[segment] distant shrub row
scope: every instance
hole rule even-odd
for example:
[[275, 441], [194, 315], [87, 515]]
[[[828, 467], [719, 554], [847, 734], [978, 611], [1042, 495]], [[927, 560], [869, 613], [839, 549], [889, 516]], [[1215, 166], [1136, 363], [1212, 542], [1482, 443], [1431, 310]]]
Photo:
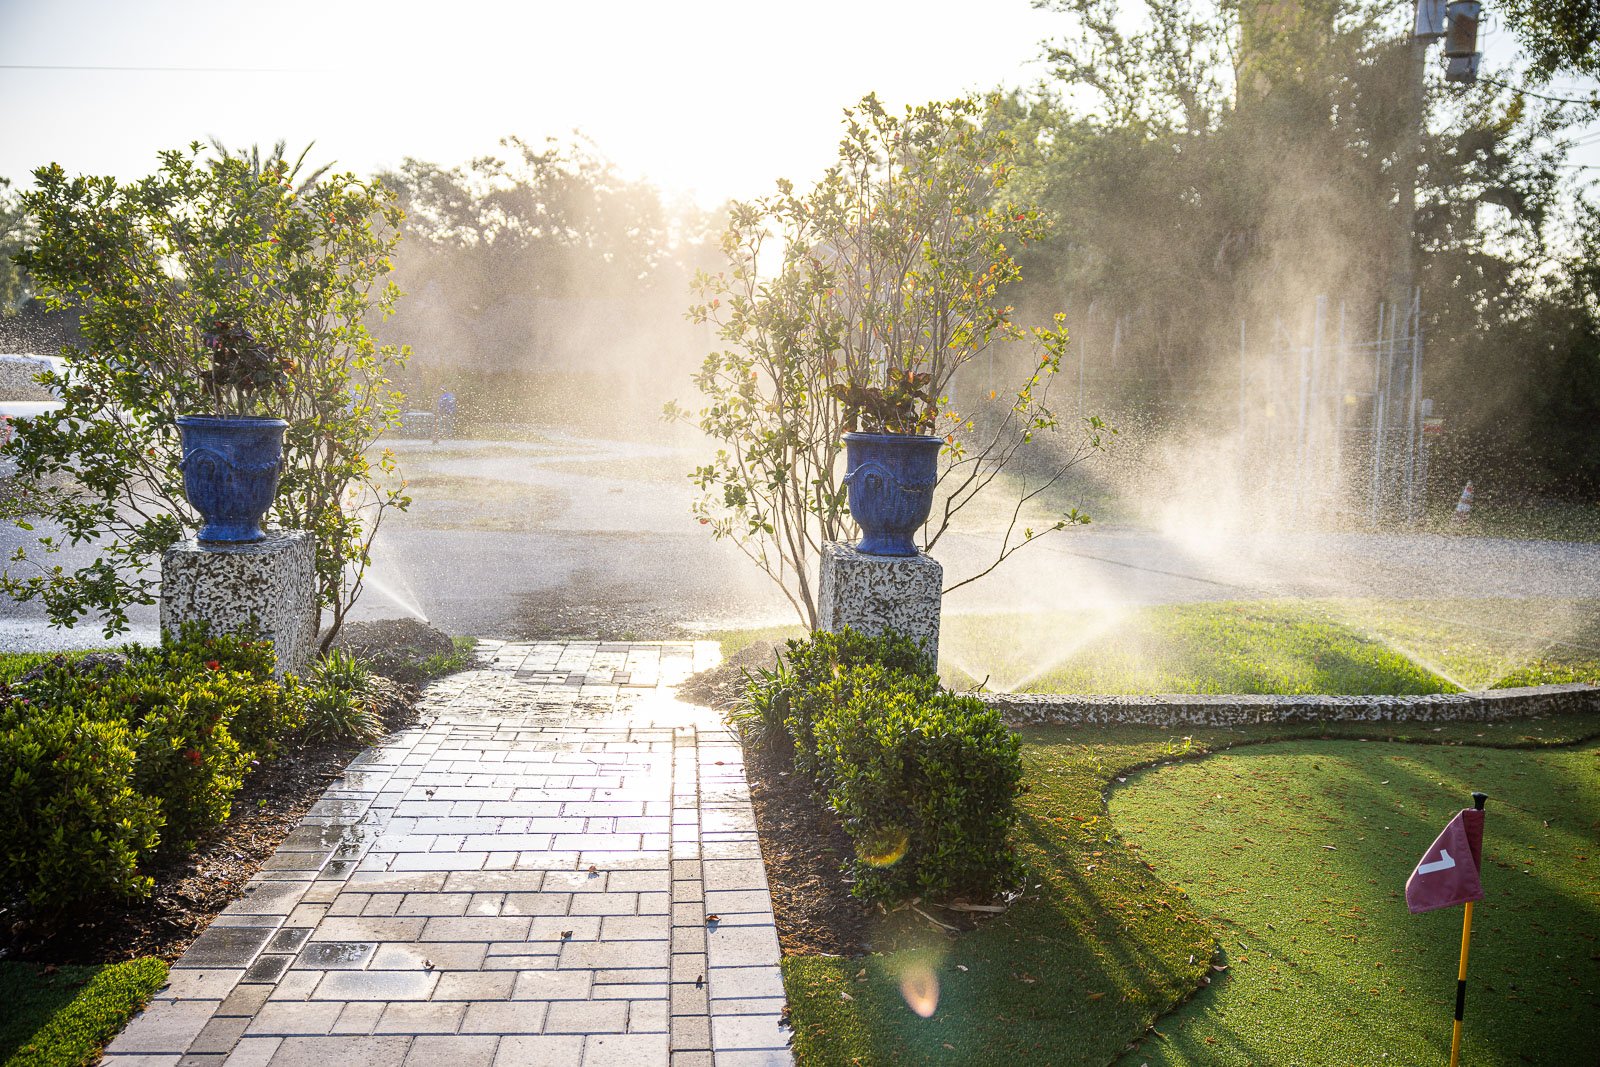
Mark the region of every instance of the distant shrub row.
[[918, 896], [987, 898], [1013, 885], [1020, 872], [1010, 839], [1022, 772], [1018, 738], [1003, 724], [998, 713], [977, 700], [941, 689], [931, 661], [916, 643], [899, 636], [870, 637], [848, 630], [835, 634], [819, 632], [806, 641], [790, 641], [782, 664], [751, 679], [741, 725], [757, 744], [792, 746], [794, 767], [814, 781], [821, 796], [838, 816], [856, 848], [850, 864], [854, 894], [869, 900], [895, 900]]
[[158, 647], [128, 646], [119, 653], [43, 659], [0, 683], [0, 811], [0, 884], [46, 911], [96, 897], [141, 898], [149, 893], [153, 880], [139, 868], [147, 856], [189, 849], [203, 833], [225, 821], [252, 761], [274, 757], [286, 741], [370, 736], [377, 731], [364, 670], [349, 660], [319, 662], [305, 682], [273, 680], [274, 656], [270, 642], [237, 637], [209, 637], [196, 628]]

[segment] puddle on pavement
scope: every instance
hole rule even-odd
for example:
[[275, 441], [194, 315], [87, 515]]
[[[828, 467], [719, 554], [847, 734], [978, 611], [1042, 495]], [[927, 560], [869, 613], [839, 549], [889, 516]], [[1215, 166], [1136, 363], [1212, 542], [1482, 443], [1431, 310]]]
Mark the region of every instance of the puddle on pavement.
[[332, 942], [317, 942], [308, 945], [300, 951], [296, 966], [303, 969], [339, 969], [360, 968], [376, 950], [376, 943]]

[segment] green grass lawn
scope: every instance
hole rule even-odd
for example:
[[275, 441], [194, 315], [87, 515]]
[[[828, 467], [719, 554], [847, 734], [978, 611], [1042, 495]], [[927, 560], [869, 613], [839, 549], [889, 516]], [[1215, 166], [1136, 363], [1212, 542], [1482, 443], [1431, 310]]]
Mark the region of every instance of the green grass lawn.
[[1500, 501], [1490, 492], [1479, 495], [1467, 520], [1458, 524], [1454, 517], [1455, 500], [1443, 500], [1431, 507], [1422, 527], [1433, 532], [1464, 536], [1592, 542], [1600, 541], [1600, 502], [1547, 501], [1527, 502]]
[[[964, 690], [983, 682], [997, 691], [1115, 694], [1186, 693], [1298, 694], [1420, 694], [1575, 681], [1600, 682], [1600, 601], [1546, 599], [1434, 600], [1301, 599], [1221, 602], [1155, 606], [1091, 617], [1075, 614], [957, 615], [943, 619], [940, 672], [947, 686]], [[712, 633], [727, 657], [756, 640], [781, 640], [802, 635], [799, 626]]]
[[945, 619], [941, 642], [941, 673], [951, 687], [967, 688], [987, 678], [991, 690], [1070, 693], [1419, 694], [1548, 682], [1600, 679], [1600, 603], [1573, 600], [1401, 601], [1307, 599], [1248, 601], [1153, 606], [1092, 618], [1073, 615], [956, 616]]
[[7, 1067], [84, 1067], [99, 1060], [101, 1050], [165, 982], [168, 968], [162, 960], [148, 957], [109, 965], [47, 967], [33, 963], [0, 962], [0, 1041], [0, 1065]]
[[[1593, 982], [1595, 945], [1570, 931], [1596, 933], [1594, 883], [1581, 889], [1582, 873], [1542, 875], [1544, 865], [1571, 859], [1571, 838], [1594, 806], [1596, 748], [1556, 749], [1548, 746], [1600, 736], [1600, 714], [1520, 723], [1429, 725], [1407, 724], [1212, 730], [1185, 739], [1147, 728], [1050, 727], [1024, 731], [1027, 774], [1018, 841], [1030, 872], [1024, 896], [1005, 914], [953, 940], [910, 911], [889, 916], [866, 959], [790, 956], [783, 964], [799, 1062], [806, 1064], [1105, 1064], [1157, 1028], [1169, 1041], [1145, 1040], [1128, 1063], [1137, 1065], [1162, 1050], [1176, 1062], [1232, 1062], [1219, 1034], [1242, 1035], [1271, 1053], [1247, 1062], [1279, 1063], [1301, 1012], [1293, 990], [1269, 988], [1282, 980], [1250, 938], [1318, 935], [1345, 954], [1335, 980], [1362, 974], [1352, 1005], [1362, 1010], [1375, 1040], [1403, 1026], [1447, 1027], [1452, 974], [1445, 965], [1438, 990], [1407, 984], [1409, 1000], [1379, 981], [1399, 973], [1395, 946], [1379, 935], [1416, 858], [1471, 785], [1491, 791], [1491, 890], [1539, 893], [1485, 909], [1481, 945], [1498, 938], [1544, 949], [1567, 930], [1576, 962], [1563, 970], [1538, 957], [1519, 965]], [[1230, 762], [1280, 754], [1324, 765], [1327, 779], [1301, 788], [1276, 771], [1317, 840], [1281, 827], [1256, 850], [1280, 863], [1279, 878], [1238, 894], [1236, 880], [1184, 889], [1147, 830], [1130, 849], [1107, 813], [1103, 792], [1140, 765], [1165, 764], [1150, 780], [1226, 767], [1225, 761], [1193, 762], [1195, 756], [1253, 742], [1295, 739], [1295, 743], [1229, 754]], [[1357, 837], [1356, 821], [1317, 806], [1350, 751], [1383, 767], [1376, 782], [1344, 786], [1345, 801], [1406, 806], [1382, 857], [1322, 850], [1333, 829]], [[1306, 844], [1353, 867], [1306, 904], [1304, 887], [1288, 886], [1288, 856]], [[1239, 825], [1292, 824], [1280, 795], [1261, 786], [1245, 795], [1232, 778]], [[1449, 916], [1406, 923], [1430, 977], [1435, 957], [1453, 958]], [[1487, 1033], [1507, 1011], [1533, 1008], [1484, 991], [1473, 1002], [1473, 1022]], [[1208, 1030], [1207, 1000], [1164, 1020], [1212, 975], [1225, 976], [1206, 989], [1221, 1005], [1220, 1030]], [[1229, 905], [1252, 891], [1272, 915], [1217, 918], [1212, 893]], [[1487, 950], [1481, 976], [1504, 995], [1519, 978], [1494, 972], [1508, 960]], [[1365, 1044], [1334, 1057], [1340, 1063], [1386, 1063]], [[1180, 851], [1197, 836], [1184, 822], [1170, 848]], [[1431, 1059], [1437, 1034], [1428, 1028], [1418, 1046]], [[1245, 996], [1229, 1000], [1234, 967], [1251, 975], [1235, 982]], [[1211, 970], [1219, 938], [1229, 971]], [[1585, 788], [1591, 796], [1583, 809], [1565, 802]], [[1420, 744], [1384, 745], [1354, 738], [1391, 738]], [[1545, 835], [1542, 822], [1552, 814], [1560, 836]], [[1232, 852], [1232, 835], [1204, 850]], [[1326, 1061], [1302, 1044], [1303, 1063]], [[911, 1009], [937, 1004], [929, 1018]], [[1569, 984], [1564, 1004], [1580, 997]]]

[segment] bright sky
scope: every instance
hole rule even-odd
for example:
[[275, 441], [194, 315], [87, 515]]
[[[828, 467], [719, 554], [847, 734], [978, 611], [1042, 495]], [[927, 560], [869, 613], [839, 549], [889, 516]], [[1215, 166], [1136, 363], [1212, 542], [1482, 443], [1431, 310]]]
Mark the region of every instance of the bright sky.
[[832, 158], [840, 110], [873, 89], [895, 106], [1008, 84], [1030, 84], [1045, 73], [1034, 59], [1059, 16], [1033, 10], [1026, 0], [803, 0], [642, 0], [487, 2], [483, 0], [284, 0], [247, 4], [229, 0], [0, 0], [0, 66], [267, 68], [242, 72], [0, 69], [0, 174], [20, 183], [34, 167], [54, 159], [71, 172], [106, 172], [129, 178], [153, 171], [156, 151], [215, 134], [230, 146], [317, 141], [315, 158], [364, 173], [412, 156], [450, 165], [495, 150], [499, 137], [514, 133], [533, 141], [579, 129], [626, 172], [711, 205], [728, 196], [759, 196], [780, 176], [809, 179]]
[[[411, 156], [449, 165], [495, 150], [499, 137], [514, 133], [534, 141], [580, 129], [629, 176], [647, 178], [667, 192], [687, 192], [703, 205], [769, 192], [776, 177], [813, 178], [834, 155], [840, 110], [873, 89], [895, 107], [998, 85], [1029, 85], [1045, 75], [1038, 42], [1058, 31], [1063, 16], [1033, 10], [1028, 0], [624, 0], [585, 4], [569, 0], [269, 0], [0, 0], [0, 175], [22, 184], [39, 164], [57, 160], [70, 172], [111, 173], [128, 180], [154, 170], [156, 150], [216, 135], [232, 147], [286, 139], [294, 151], [315, 139], [314, 159], [366, 174]], [[1487, 3], [1485, 45], [1492, 61], [1510, 56], [1514, 45], [1493, 15]], [[1577, 161], [1600, 165], [1600, 124], [1594, 124]]]

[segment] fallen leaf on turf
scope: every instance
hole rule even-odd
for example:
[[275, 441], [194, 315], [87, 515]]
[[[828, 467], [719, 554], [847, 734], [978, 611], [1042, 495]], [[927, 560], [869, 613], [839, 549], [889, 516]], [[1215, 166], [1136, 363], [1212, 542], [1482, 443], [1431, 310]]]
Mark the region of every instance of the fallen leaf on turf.
[[1224, 971], [1229, 968], [1227, 964], [1213, 964], [1212, 969], [1219, 972]]
[[1106, 993], [1100, 992], [1095, 992], [1088, 994], [1088, 999], [1092, 1001], [1096, 1001], [1104, 997]]
[[853, 997], [847, 992], [841, 991], [839, 995], [842, 1000], [847, 1001], [853, 1001]]
[[970, 969], [965, 965], [957, 964], [956, 966], [958, 970], [966, 972]]

